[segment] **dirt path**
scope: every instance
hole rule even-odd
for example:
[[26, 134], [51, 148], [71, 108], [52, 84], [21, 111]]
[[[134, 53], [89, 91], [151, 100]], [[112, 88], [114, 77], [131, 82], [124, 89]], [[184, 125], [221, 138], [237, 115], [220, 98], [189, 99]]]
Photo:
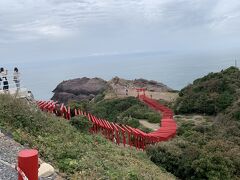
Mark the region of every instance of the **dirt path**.
[[146, 120], [139, 120], [139, 123], [145, 127], [151, 129], [155, 131], [156, 130], [160, 128], [160, 127], [159, 123], [150, 123]]

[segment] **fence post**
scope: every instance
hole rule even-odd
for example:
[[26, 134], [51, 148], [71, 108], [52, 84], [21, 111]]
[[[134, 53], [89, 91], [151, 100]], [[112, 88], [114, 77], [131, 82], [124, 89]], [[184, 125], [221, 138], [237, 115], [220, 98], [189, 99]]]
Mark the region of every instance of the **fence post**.
[[[24, 178], [27, 178], [29, 180], [38, 180], [38, 151], [36, 150], [31, 149], [27, 149], [19, 152], [18, 157], [18, 168], [20, 172], [18, 172], [18, 180], [24, 180]], [[22, 173], [24, 173], [26, 177], [23, 177]]]

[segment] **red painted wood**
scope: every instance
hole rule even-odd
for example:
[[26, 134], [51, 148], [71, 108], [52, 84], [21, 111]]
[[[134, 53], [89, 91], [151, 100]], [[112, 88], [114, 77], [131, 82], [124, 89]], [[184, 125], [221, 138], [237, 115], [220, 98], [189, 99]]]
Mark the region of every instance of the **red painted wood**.
[[[27, 149], [19, 152], [18, 157], [18, 166], [20, 169], [25, 175], [29, 180], [38, 180], [38, 151], [36, 150], [31, 149]], [[18, 176], [18, 180], [23, 180], [23, 178], [21, 174], [19, 172]]]
[[[80, 109], [74, 111], [75, 115], [83, 115], [87, 117], [93, 124], [91, 128], [91, 132], [96, 133], [101, 133], [107, 138], [113, 141], [116, 139], [117, 144], [124, 143], [124, 147], [127, 143], [130, 147], [134, 146], [139, 149], [145, 149], [147, 144], [153, 144], [162, 141], [166, 141], [172, 138], [176, 135], [177, 125], [173, 118], [174, 114], [172, 110], [165, 106], [160, 104], [156, 101], [147, 97], [143, 94], [138, 96], [140, 100], [147, 104], [150, 107], [162, 113], [162, 119], [160, 123], [161, 127], [157, 130], [153, 132], [147, 134], [138, 129], [129, 126], [116, 124], [117, 123], [108, 122], [107, 120], [98, 118], [89, 113], [81, 111]], [[48, 101], [36, 101], [40, 109], [51, 112], [57, 111], [56, 106], [58, 102]], [[71, 111], [70, 107], [66, 108], [62, 103], [60, 107], [61, 116], [67, 119], [71, 119]], [[136, 90], [139, 92], [145, 92], [146, 89], [140, 88]], [[121, 136], [123, 138], [120, 138], [120, 134]]]

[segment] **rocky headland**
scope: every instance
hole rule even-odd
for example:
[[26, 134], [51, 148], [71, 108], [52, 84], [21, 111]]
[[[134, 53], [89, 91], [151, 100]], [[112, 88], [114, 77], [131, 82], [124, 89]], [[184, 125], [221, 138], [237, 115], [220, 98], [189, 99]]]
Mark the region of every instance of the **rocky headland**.
[[104, 80], [100, 78], [90, 78], [84, 77], [82, 78], [78, 78], [65, 81], [61, 82], [53, 91], [54, 95], [53, 94], [52, 100], [64, 103], [68, 103], [70, 101], [74, 101], [91, 100], [100, 94], [104, 94], [105, 98], [109, 98], [126, 96], [126, 91], [128, 96], [137, 96], [136, 88], [145, 88], [148, 92], [153, 94], [160, 93], [166, 93], [171, 92], [174, 90], [159, 82], [151, 80], [142, 79], [128, 80], [117, 77], [115, 77], [109, 81]]

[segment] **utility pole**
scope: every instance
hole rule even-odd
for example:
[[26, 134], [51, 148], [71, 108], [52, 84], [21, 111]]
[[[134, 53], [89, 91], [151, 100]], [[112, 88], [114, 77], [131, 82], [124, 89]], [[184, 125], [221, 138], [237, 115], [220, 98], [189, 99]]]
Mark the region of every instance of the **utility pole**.
[[235, 58], [235, 67], [237, 67], [237, 60]]

